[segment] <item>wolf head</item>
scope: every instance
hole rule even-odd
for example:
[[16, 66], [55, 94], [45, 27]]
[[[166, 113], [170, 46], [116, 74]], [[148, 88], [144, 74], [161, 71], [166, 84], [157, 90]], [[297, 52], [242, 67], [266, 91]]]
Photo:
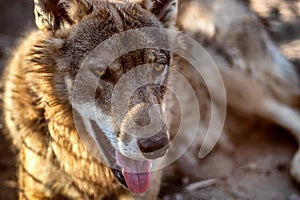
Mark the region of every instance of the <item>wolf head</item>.
[[[122, 2], [123, 1], [105, 2], [93, 0], [35, 0], [35, 8], [36, 23], [39, 28], [60, 41], [57, 63], [57, 70], [63, 74], [65, 85], [69, 94], [69, 102], [81, 120], [84, 129], [78, 129], [79, 135], [83, 132], [87, 133], [84, 137], [92, 139], [102, 159], [108, 162], [118, 180], [132, 191], [138, 193], [146, 191], [149, 187], [151, 160], [164, 156], [168, 148], [169, 137], [163, 116], [165, 85], [167, 81], [171, 57], [170, 52], [165, 49], [152, 47], [148, 48], [136, 48], [119, 55], [115, 51], [128, 48], [135, 44], [135, 38], [123, 34], [133, 29], [137, 41], [143, 41], [148, 44], [153, 44], [158, 37], [162, 45], [168, 46], [168, 36], [157, 31], [154, 38], [144, 28], [161, 28], [173, 26], [176, 18], [177, 4], [174, 0], [155, 1], [150, 0], [137, 2], [132, 1]], [[78, 101], [73, 101], [76, 95], [80, 97]]]

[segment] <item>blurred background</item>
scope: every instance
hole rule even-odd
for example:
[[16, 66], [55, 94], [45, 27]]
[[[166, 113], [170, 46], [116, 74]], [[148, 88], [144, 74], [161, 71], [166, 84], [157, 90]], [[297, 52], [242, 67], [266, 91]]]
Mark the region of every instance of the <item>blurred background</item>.
[[[4, 67], [7, 60], [11, 54], [13, 48], [17, 42], [17, 39], [24, 36], [30, 29], [34, 27], [33, 5], [33, 1], [27, 0], [11, 0], [13, 1], [0, 0], [0, 68], [1, 72]], [[0, 126], [0, 183], [0, 200], [13, 200], [18, 199], [17, 193], [16, 170], [16, 156], [15, 158], [16, 151], [12, 147], [11, 142], [5, 136], [5, 130], [1, 119]], [[2, 104], [2, 93], [0, 93], [0, 99]], [[0, 86], [2, 92], [2, 80]]]
[[[233, 133], [228, 136], [234, 145], [234, 151], [225, 151], [217, 146], [210, 155], [200, 161], [199, 168], [194, 172], [195, 176], [189, 176], [180, 173], [180, 167], [177, 168], [178, 172], [175, 177], [173, 174], [167, 175], [162, 185], [161, 198], [166, 199], [276, 199], [284, 199], [295, 200], [300, 199], [300, 188], [291, 179], [289, 175], [289, 163], [298, 146], [285, 130], [267, 123], [254, 121], [256, 122], [249, 122], [248, 128], [238, 133]], [[300, 69], [300, 0], [250, 0], [247, 1], [261, 18], [266, 27], [284, 54]], [[0, 0], [0, 70], [4, 68], [5, 64], [18, 40], [23, 37], [30, 29], [34, 28], [33, 1], [29, 0]], [[17, 194], [18, 188], [16, 180], [16, 162], [17, 164], [16, 151], [12, 147], [10, 142], [5, 135], [5, 128], [1, 121], [0, 128], [0, 200], [12, 200], [17, 199]], [[199, 183], [200, 187], [192, 187], [196, 185], [190, 185], [195, 181]], [[0, 91], [2, 91], [2, 84], [0, 80]], [[0, 92], [0, 99], [2, 102], [2, 96]]]

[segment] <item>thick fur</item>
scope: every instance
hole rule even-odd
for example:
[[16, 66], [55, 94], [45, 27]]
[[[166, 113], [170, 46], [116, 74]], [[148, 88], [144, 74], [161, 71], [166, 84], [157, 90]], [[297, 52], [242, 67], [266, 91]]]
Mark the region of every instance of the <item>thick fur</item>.
[[[74, 0], [65, 0], [55, 6], [56, 1], [49, 6], [46, 1], [35, 1], [36, 6], [35, 13], [37, 17], [36, 23], [41, 30], [31, 31], [14, 52], [14, 56], [4, 71], [5, 79], [4, 90], [4, 110], [5, 120], [14, 144], [19, 150], [19, 171], [20, 199], [101, 199], [107, 197], [114, 199], [131, 198], [135, 196], [124, 189], [115, 178], [111, 170], [92, 156], [80, 139], [75, 127], [70, 99], [70, 92], [79, 64], [88, 53], [98, 44], [113, 34], [126, 30], [142, 27], [164, 27], [163, 23], [154, 14], [142, 4], [132, 3], [125, 5], [121, 3], [108, 3]], [[150, 191], [135, 198], [150, 199], [155, 199], [159, 189], [161, 172], [153, 172], [152, 181]], [[132, 53], [123, 57], [123, 68], [142, 64], [139, 55]], [[108, 96], [102, 96], [103, 102], [100, 106], [105, 107], [104, 102]], [[131, 55], [131, 59], [125, 57]], [[123, 71], [115, 71], [120, 74]]]

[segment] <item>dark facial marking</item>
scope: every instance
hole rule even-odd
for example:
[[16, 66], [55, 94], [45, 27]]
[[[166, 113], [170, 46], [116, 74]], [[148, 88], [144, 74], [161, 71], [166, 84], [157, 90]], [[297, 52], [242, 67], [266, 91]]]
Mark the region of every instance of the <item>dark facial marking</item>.
[[127, 184], [123, 175], [121, 171], [113, 168], [111, 168], [112, 171], [115, 177], [121, 184], [123, 186], [126, 188], [128, 188]]

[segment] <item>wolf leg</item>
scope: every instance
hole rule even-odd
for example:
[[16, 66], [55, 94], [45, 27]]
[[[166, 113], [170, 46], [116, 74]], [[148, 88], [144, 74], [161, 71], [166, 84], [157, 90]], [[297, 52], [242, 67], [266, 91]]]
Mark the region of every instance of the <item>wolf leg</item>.
[[[265, 101], [264, 104], [264, 116], [270, 120], [283, 127], [288, 129], [291, 133], [291, 134], [296, 140], [299, 146], [300, 142], [300, 113], [293, 109], [287, 106], [275, 101]], [[291, 162], [290, 169], [291, 176], [299, 183], [300, 183], [300, 149], [298, 149], [298, 150], [295, 154]]]
[[[41, 199], [45, 200], [56, 199], [65, 199], [63, 194], [63, 189], [71, 185], [68, 181], [66, 177], [64, 177], [63, 173], [60, 173], [59, 167], [55, 165], [54, 159], [51, 149], [44, 143], [42, 138], [36, 134], [32, 133], [22, 138], [22, 142], [19, 155], [19, 178], [20, 194], [19, 199], [26, 200], [36, 200]], [[76, 193], [74, 190], [74, 196]]]
[[29, 141], [24, 139], [20, 153], [19, 175], [20, 195], [18, 199], [23, 200], [31, 199], [29, 200], [47, 199], [51, 199], [51, 191], [47, 187], [45, 183], [44, 177], [45, 177], [46, 170], [41, 170], [41, 166], [45, 166], [45, 159], [40, 158], [40, 154], [38, 148], [33, 148], [25, 142]]

